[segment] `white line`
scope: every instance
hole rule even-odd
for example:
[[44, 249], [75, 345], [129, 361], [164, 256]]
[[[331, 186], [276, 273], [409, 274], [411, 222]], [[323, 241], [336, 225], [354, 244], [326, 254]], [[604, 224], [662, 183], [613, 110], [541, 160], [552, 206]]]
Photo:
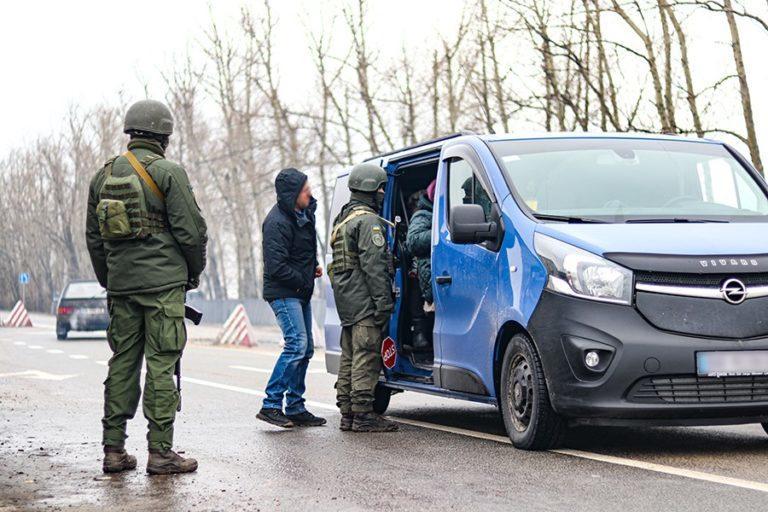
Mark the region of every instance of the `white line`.
[[[737, 487], [763, 492], [768, 492], [768, 484], [712, 474], [630, 459], [571, 449], [556, 449], [549, 452], [611, 464], [624, 466], [693, 479]], [[395, 421], [415, 426], [486, 440], [507, 444], [511, 444], [508, 437], [465, 429], [441, 425], [415, 420], [393, 417], [389, 418]], [[257, 390], [186, 377], [182, 377], [183, 381], [215, 388], [247, 394], [255, 396], [264, 397], [264, 393]], [[337, 411], [337, 407], [324, 403], [308, 401], [308, 405], [323, 409]]]
[[26, 345], [26, 342], [20, 341], [16, 341], [15, 340], [14, 345], [18, 346], [22, 346]]
[[613, 464], [622, 465], [656, 472], [669, 474], [688, 478], [764, 492], [768, 492], [768, 484], [712, 474], [698, 471], [679, 468], [647, 462], [600, 454], [568, 449], [550, 450], [555, 453]]
[[108, 361], [102, 360], [97, 360], [99, 361], [95, 361], [97, 365], [98, 364], [103, 366], [107, 366], [108, 365]]
[[29, 350], [30, 349], [34, 349], [34, 350], [38, 349], [42, 349], [43, 347], [39, 345], [28, 345]]
[[72, 359], [76, 359], [80, 360], [84, 359], [88, 359], [88, 356], [84, 355], [76, 354], [74, 354], [69, 356]]
[[[763, 492], [768, 492], [768, 484], [702, 472], [653, 463], [572, 449], [554, 449], [549, 452], [611, 464], [630, 467], [692, 479], [710, 482]], [[426, 422], [396, 417], [390, 417], [392, 420], [414, 426], [432, 429], [475, 438], [493, 441], [507, 444], [511, 444], [509, 438], [502, 436], [453, 427], [434, 424]]]
[[[267, 395], [260, 391], [248, 388], [224, 384], [188, 377], [182, 377], [181, 381], [201, 385], [224, 390], [237, 392], [254, 396], [263, 397]], [[319, 402], [310, 401], [306, 401], [306, 404], [310, 406], [322, 409], [334, 411], [339, 411], [335, 406]]]
[[60, 354], [64, 352], [63, 350], [57, 349], [50, 349], [45, 351], [48, 353], [53, 354]]

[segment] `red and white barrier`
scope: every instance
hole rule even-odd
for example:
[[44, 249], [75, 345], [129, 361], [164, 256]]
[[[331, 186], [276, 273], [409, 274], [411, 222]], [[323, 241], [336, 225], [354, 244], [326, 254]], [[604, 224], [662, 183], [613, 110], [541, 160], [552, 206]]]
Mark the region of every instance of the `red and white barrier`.
[[233, 344], [251, 347], [257, 344], [253, 336], [252, 328], [244, 306], [242, 304], [238, 304], [228, 318], [217, 338], [216, 344]]
[[32, 327], [33, 325], [30, 317], [22, 301], [18, 301], [15, 305], [7, 319], [0, 324], [4, 327]]

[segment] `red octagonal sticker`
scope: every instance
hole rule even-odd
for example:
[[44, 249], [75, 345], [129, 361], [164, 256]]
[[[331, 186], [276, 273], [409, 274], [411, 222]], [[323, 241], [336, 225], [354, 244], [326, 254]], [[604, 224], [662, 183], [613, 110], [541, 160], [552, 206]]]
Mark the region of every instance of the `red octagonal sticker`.
[[397, 351], [396, 346], [394, 341], [391, 337], [387, 337], [387, 338], [383, 340], [381, 347], [381, 352], [383, 364], [387, 369], [391, 369], [395, 366], [397, 358]]

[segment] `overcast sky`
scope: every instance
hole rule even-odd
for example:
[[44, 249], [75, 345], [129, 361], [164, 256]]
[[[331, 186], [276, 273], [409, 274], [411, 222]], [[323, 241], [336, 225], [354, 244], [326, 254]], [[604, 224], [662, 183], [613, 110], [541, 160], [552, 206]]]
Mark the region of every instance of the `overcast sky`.
[[[211, 6], [208, 0], [133, 0], [129, 2], [113, 0], [27, 0], [4, 3], [0, 24], [0, 64], [3, 78], [0, 82], [0, 153], [57, 129], [70, 104], [114, 103], [121, 92], [127, 103], [143, 96], [142, 83], [149, 83], [151, 95], [162, 99], [162, 82], [158, 73], [196, 44], [212, 13], [222, 26], [235, 26], [240, 1], [217, 1]], [[396, 55], [404, 45], [424, 46], [439, 28], [453, 26], [461, 13], [462, 0], [371, 0], [371, 42], [384, 54]], [[306, 27], [316, 26], [328, 11], [327, 2], [300, 0], [282, 0], [273, 4], [281, 25], [276, 42], [278, 58], [291, 65], [281, 66], [281, 86], [287, 98], [302, 98], [314, 82], [314, 71], [307, 52]], [[768, 102], [763, 99], [768, 88], [768, 67], [764, 63], [768, 34], [762, 33], [751, 24], [744, 23], [744, 44], [755, 103], [758, 128], [766, 149], [768, 129]], [[726, 37], [721, 23], [716, 28], [699, 23], [687, 25], [695, 52], [697, 40]], [[712, 59], [709, 70], [722, 77], [722, 66], [732, 66], [724, 45], [723, 51]], [[739, 104], [734, 104], [727, 115], [740, 116]]]

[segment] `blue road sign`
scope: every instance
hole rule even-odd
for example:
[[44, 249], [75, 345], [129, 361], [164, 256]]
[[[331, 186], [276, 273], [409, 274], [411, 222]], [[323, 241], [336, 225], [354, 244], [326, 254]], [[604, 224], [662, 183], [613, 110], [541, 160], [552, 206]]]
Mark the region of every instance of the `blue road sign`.
[[29, 280], [29, 274], [25, 272], [23, 272], [19, 274], [18, 279], [19, 283], [22, 284], [28, 284]]

